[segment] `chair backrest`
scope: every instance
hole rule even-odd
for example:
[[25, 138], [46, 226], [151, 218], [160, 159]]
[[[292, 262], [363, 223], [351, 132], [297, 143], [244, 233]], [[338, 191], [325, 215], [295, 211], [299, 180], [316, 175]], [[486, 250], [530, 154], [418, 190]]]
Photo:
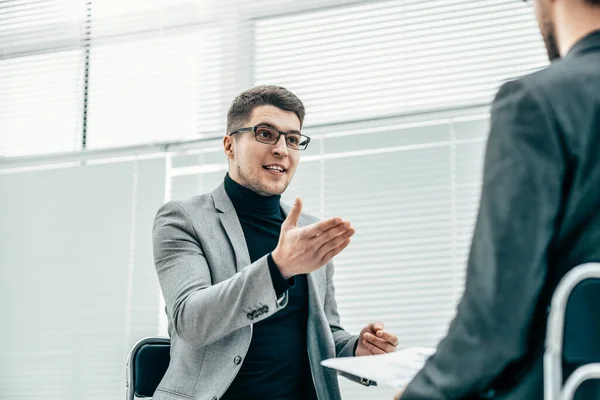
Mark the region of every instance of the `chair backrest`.
[[[566, 306], [565, 315], [563, 345], [563, 379], [569, 379], [574, 376], [575, 371], [580, 370], [582, 366], [600, 363], [600, 277], [596, 278], [587, 278], [576, 285], [571, 292]], [[576, 399], [591, 399], [596, 400], [600, 399], [600, 382], [586, 379], [578, 384], [576, 390]], [[594, 371], [589, 371], [593, 374], [588, 377], [594, 377]], [[565, 384], [563, 392], [567, 389]]]
[[600, 263], [589, 263], [577, 267], [567, 273], [555, 290], [552, 300], [547, 329], [546, 348], [544, 359], [544, 376], [545, 400], [557, 400], [565, 398], [571, 399], [577, 390], [578, 399], [600, 399], [600, 384], [596, 382], [584, 382], [590, 379], [596, 379], [600, 377]]
[[169, 338], [159, 337], [148, 337], [137, 342], [130, 351], [127, 361], [126, 383], [127, 391], [127, 400], [132, 400], [136, 397], [142, 398], [147, 397], [152, 397], [156, 389], [163, 377], [169, 365], [170, 359], [170, 342]]
[[576, 285], [568, 299], [565, 315], [565, 320], [563, 344], [563, 359], [566, 363], [575, 364], [585, 364], [589, 363], [600, 362], [600, 277], [598, 278], [589, 278]]

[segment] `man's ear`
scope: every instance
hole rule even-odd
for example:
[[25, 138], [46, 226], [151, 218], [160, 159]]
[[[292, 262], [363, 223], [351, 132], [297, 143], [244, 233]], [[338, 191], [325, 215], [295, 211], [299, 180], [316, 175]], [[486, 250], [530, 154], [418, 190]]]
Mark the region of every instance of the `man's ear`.
[[228, 159], [233, 159], [234, 157], [234, 141], [233, 137], [229, 135], [225, 135], [223, 139], [224, 151], [225, 154]]

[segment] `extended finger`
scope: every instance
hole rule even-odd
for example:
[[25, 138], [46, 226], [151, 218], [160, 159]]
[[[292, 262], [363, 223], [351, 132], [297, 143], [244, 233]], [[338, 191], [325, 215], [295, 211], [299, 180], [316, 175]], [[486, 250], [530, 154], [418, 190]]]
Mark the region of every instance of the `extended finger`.
[[292, 208], [288, 214], [283, 224], [287, 224], [293, 226], [297, 226], [299, 217], [300, 217], [302, 210], [302, 200], [298, 197], [296, 197], [295, 201]]
[[339, 245], [327, 252], [324, 257], [322, 257], [321, 261], [323, 265], [327, 264], [328, 262], [348, 246], [350, 242], [349, 236], [346, 240]]
[[363, 339], [377, 347], [387, 353], [393, 352], [397, 349], [396, 348], [393, 344], [385, 340], [373, 335], [369, 333], [366, 333], [363, 335]]
[[320, 257], [324, 258], [326, 254], [328, 254], [331, 250], [336, 248], [346, 241], [354, 234], [354, 230], [351, 228], [350, 230], [340, 235], [325, 243], [319, 248], [317, 253]]
[[[314, 238], [314, 242], [316, 247], [321, 251], [321, 247], [328, 245], [331, 242], [341, 237], [351, 237], [356, 231], [351, 227], [349, 222], [345, 222], [333, 228]], [[325, 247], [324, 249], [330, 250]]]
[[336, 227], [344, 222], [341, 218], [337, 217], [333, 218], [330, 218], [326, 220], [317, 222], [306, 227], [305, 228], [305, 232], [306, 236], [312, 238], [320, 235], [332, 228]]

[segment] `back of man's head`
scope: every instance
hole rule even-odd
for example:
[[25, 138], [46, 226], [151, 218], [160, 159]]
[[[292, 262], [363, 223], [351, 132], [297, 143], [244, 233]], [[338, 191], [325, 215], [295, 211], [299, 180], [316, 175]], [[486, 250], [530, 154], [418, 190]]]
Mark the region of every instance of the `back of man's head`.
[[234, 99], [229, 109], [227, 116], [227, 134], [242, 127], [250, 118], [254, 109], [259, 106], [264, 105], [271, 105], [285, 111], [295, 112], [302, 126], [305, 114], [305, 109], [301, 100], [294, 94], [283, 87], [271, 85], [263, 85], [254, 87], [245, 91]]

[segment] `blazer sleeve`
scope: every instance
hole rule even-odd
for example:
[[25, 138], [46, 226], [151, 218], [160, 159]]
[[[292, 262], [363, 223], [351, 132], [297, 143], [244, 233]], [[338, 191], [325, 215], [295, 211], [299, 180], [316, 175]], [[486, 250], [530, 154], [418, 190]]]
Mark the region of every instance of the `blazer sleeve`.
[[516, 81], [504, 85], [498, 93], [492, 108], [491, 129], [486, 150], [481, 201], [467, 267], [466, 288], [445, 338], [439, 344], [437, 350], [405, 390], [401, 400], [439, 400], [459, 399], [483, 392], [509, 363], [524, 355], [531, 323], [540, 292], [546, 279], [549, 249], [559, 212], [566, 161], [564, 147], [556, 125], [541, 93], [526, 87], [524, 82]]
[[229, 279], [213, 285], [210, 270], [201, 244], [183, 207], [174, 201], [164, 204], [159, 210], [154, 221], [153, 234], [154, 259], [159, 281], [166, 304], [166, 310], [171, 319], [172, 327], [179, 336], [190, 345], [201, 347], [212, 343], [239, 329], [267, 318], [286, 306], [287, 295], [278, 300], [273, 286], [266, 255], [250, 265]]
[[335, 345], [337, 357], [350, 357], [355, 355], [354, 353], [358, 339], [358, 336], [352, 335], [343, 329], [340, 322], [340, 317], [337, 308], [337, 303], [335, 297], [335, 289], [333, 281], [334, 267], [332, 260], [326, 267], [326, 273], [327, 279], [326, 284], [327, 286], [324, 305], [324, 311], [331, 330]]

